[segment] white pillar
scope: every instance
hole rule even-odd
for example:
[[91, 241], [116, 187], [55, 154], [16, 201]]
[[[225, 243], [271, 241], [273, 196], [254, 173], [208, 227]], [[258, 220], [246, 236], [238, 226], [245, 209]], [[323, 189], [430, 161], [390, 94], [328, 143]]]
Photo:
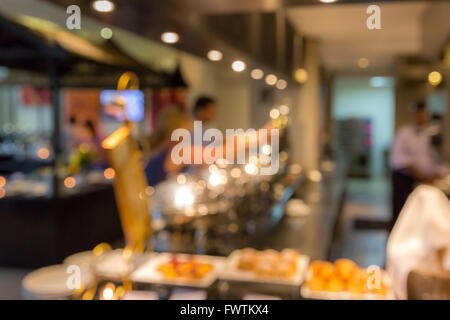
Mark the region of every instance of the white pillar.
[[307, 170], [317, 169], [321, 153], [320, 132], [322, 125], [320, 90], [320, 60], [319, 43], [315, 40], [308, 39], [305, 43], [305, 48], [304, 67], [308, 74], [308, 79], [306, 83], [301, 86], [296, 104], [292, 113], [292, 120], [290, 132], [290, 138], [291, 154], [292, 160], [299, 163]]

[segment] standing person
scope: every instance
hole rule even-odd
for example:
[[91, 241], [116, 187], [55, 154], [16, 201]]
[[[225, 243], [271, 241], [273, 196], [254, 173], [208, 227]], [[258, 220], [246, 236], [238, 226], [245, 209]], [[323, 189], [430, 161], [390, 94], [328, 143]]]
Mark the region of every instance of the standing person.
[[390, 159], [390, 163], [392, 170], [392, 206], [393, 212], [391, 230], [407, 198], [414, 188], [417, 183], [428, 181], [436, 178], [439, 168], [438, 164], [435, 161], [431, 144], [431, 140], [426, 128], [428, 121], [428, 113], [424, 102], [418, 102], [415, 108], [415, 123], [401, 127], [396, 134], [391, 148]]
[[214, 121], [217, 115], [217, 105], [216, 100], [212, 98], [207, 96], [202, 96], [197, 99], [193, 109], [193, 113], [195, 120], [198, 120], [203, 122], [203, 124], [210, 124], [210, 122]]

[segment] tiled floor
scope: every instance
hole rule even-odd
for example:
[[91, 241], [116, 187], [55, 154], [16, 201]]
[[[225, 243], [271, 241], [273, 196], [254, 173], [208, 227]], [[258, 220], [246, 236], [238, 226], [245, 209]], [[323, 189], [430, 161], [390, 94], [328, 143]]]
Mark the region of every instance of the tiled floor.
[[[347, 200], [343, 209], [343, 244], [341, 256], [353, 259], [357, 263], [362, 266], [367, 266], [372, 264], [381, 265], [385, 264], [385, 250], [387, 235], [386, 231], [370, 230], [357, 230], [353, 229], [353, 219], [358, 218], [381, 220], [387, 220], [390, 212], [390, 185], [386, 179], [375, 179], [369, 180], [351, 179], [348, 184], [347, 189]], [[0, 267], [0, 299], [21, 299], [21, 279], [31, 270], [12, 269]]]
[[353, 228], [353, 221], [356, 219], [363, 219], [379, 221], [388, 221], [391, 215], [390, 196], [390, 184], [388, 179], [384, 178], [377, 178], [375, 179], [351, 179], [347, 186], [347, 200], [343, 209], [343, 226], [344, 230], [343, 235], [343, 244], [342, 255], [353, 260], [361, 266], [366, 266], [374, 264], [382, 267], [385, 263], [385, 251], [388, 232], [383, 230], [362, 230]]

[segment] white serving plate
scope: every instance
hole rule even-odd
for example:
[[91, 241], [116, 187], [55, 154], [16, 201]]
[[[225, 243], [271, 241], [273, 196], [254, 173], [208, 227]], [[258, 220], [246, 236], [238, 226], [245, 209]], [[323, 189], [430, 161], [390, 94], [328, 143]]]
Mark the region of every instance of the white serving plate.
[[[51, 265], [53, 266], [44, 267], [36, 270], [28, 274], [22, 281], [22, 287], [27, 298], [36, 299], [67, 299], [73, 294], [74, 290], [68, 287], [67, 283], [71, 274], [67, 272], [67, 265]], [[81, 285], [89, 286], [93, 278], [90, 273], [81, 271]]]
[[221, 280], [248, 282], [271, 284], [287, 285], [296, 286], [300, 286], [303, 282], [307, 271], [309, 266], [309, 257], [305, 255], [300, 255], [297, 260], [297, 270], [294, 275], [290, 278], [278, 277], [264, 277], [256, 274], [255, 272], [251, 271], [242, 270], [238, 269], [238, 265], [241, 252], [241, 250], [234, 250], [230, 255], [227, 260], [226, 266], [223, 271], [219, 276]]
[[[346, 291], [340, 292], [318, 291], [314, 291], [310, 289], [304, 284], [301, 288], [300, 293], [303, 298], [321, 300], [394, 300], [394, 296], [392, 291], [388, 289], [386, 296], [379, 295], [371, 293], [359, 294], [353, 293]], [[383, 281], [388, 284], [390, 284], [390, 279], [385, 273]], [[307, 280], [309, 280], [312, 275], [310, 270], [308, 270]]]
[[65, 259], [63, 263], [66, 265], [78, 265], [83, 270], [87, 270], [95, 265], [96, 274], [101, 278], [108, 280], [120, 280], [138, 266], [144, 263], [157, 254], [153, 253], [145, 253], [140, 255], [136, 255], [132, 258], [132, 262], [128, 263], [123, 257], [123, 249], [117, 249], [106, 252], [96, 260], [92, 252], [93, 251], [84, 251], [70, 256]]
[[200, 279], [191, 280], [185, 279], [166, 279], [157, 269], [161, 264], [171, 261], [172, 253], [161, 253], [140, 266], [131, 275], [131, 280], [135, 282], [180, 286], [190, 287], [205, 288], [209, 287], [217, 278], [220, 273], [225, 262], [226, 258], [202, 255], [197, 255], [177, 254], [177, 257], [181, 260], [191, 257], [195, 258], [196, 261], [203, 263], [209, 263], [213, 265], [213, 270], [209, 272], [206, 276]]

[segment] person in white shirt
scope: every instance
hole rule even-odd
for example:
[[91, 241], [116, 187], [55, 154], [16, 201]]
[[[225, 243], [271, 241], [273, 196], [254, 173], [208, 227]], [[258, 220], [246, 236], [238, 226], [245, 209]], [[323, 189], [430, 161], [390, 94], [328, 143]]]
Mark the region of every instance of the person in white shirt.
[[391, 148], [390, 157], [390, 163], [392, 170], [392, 201], [392, 207], [393, 213], [391, 227], [393, 226], [407, 198], [417, 183], [433, 180], [438, 174], [439, 166], [436, 162], [433, 153], [430, 136], [427, 132], [428, 114], [425, 103], [420, 102], [416, 104], [415, 115], [415, 123], [401, 127], [396, 134]]

